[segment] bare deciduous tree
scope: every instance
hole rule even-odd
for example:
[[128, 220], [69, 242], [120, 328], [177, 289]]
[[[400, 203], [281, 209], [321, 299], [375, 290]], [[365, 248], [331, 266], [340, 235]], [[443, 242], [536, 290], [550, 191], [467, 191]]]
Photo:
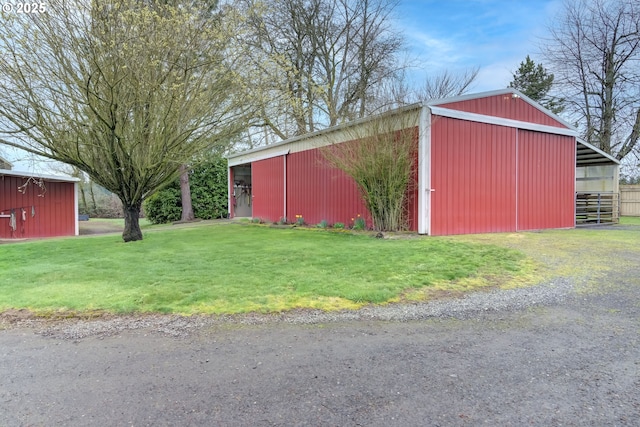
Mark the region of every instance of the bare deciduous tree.
[[477, 77], [480, 69], [477, 67], [457, 74], [446, 70], [440, 73], [427, 78], [422, 88], [418, 93], [419, 99], [424, 100], [441, 99], [451, 97], [460, 96], [467, 92]]
[[187, 163], [196, 154], [208, 149], [238, 130], [242, 123], [240, 100], [235, 97], [237, 58], [228, 46], [230, 35], [238, 30], [221, 14], [202, 20], [197, 7], [188, 2], [175, 6], [159, 2], [142, 2], [135, 0], [106, 0], [98, 3], [75, 0], [49, 0], [46, 14], [15, 14], [4, 16], [0, 36], [0, 142], [43, 156], [70, 164], [84, 171], [96, 182], [119, 197], [122, 202], [125, 221], [123, 240], [128, 241], [143, 239], [138, 220], [142, 201], [157, 189], [176, 178], [181, 165]]
[[402, 67], [397, 57], [403, 43], [402, 37], [391, 25], [390, 19], [398, 0], [292, 0], [259, 2], [255, 0], [243, 0], [242, 4], [251, 34], [244, 39], [251, 47], [249, 54], [253, 60], [252, 72], [247, 74], [253, 98], [260, 106], [260, 121], [255, 124], [268, 128], [270, 133], [281, 139], [314, 131], [352, 119], [361, 117], [370, 112], [369, 105], [376, 86], [394, 77]]
[[375, 99], [371, 100], [369, 104], [372, 111], [381, 112], [419, 102], [437, 99], [441, 99], [463, 95], [470, 90], [479, 72], [479, 68], [468, 69], [458, 73], [446, 70], [433, 74], [427, 76], [421, 87], [411, 87], [407, 82], [404, 74], [399, 74], [397, 78], [385, 82], [375, 88]]
[[582, 130], [587, 141], [619, 159], [623, 159], [637, 147], [640, 134], [640, 101], [638, 88], [640, 83], [640, 3], [636, 0], [591, 0], [587, 1], [567, 0], [563, 12], [550, 28], [550, 39], [545, 43], [545, 56], [566, 101], [567, 109]]

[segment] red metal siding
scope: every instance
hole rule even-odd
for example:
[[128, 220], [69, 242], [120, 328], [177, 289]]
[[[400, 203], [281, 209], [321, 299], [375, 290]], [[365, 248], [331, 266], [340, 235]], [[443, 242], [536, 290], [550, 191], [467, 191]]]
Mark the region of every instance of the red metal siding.
[[316, 224], [323, 220], [331, 224], [341, 222], [348, 226], [352, 224], [351, 218], [356, 218], [358, 214], [365, 218], [367, 227], [371, 227], [371, 218], [354, 181], [343, 172], [328, 165], [317, 148], [305, 151], [294, 153], [287, 156], [287, 218], [291, 221], [295, 221], [296, 215], [302, 215], [307, 224]]
[[74, 183], [68, 182], [57, 182], [45, 181], [45, 187], [44, 191], [31, 182], [25, 189], [24, 195], [17, 189], [26, 182], [26, 178], [10, 176], [0, 176], [0, 213], [8, 215], [14, 210], [16, 217], [16, 228], [14, 232], [9, 226], [9, 218], [0, 218], [0, 238], [24, 238], [47, 237], [75, 235], [75, 227], [76, 221], [75, 214]]
[[512, 98], [511, 94], [504, 94], [437, 105], [440, 107], [461, 111], [498, 117], [538, 124], [559, 127], [567, 129], [565, 125], [539, 110], [520, 98]]
[[285, 216], [284, 207], [284, 156], [278, 156], [252, 163], [251, 175], [252, 185], [252, 217], [274, 222]]
[[[302, 215], [307, 224], [316, 224], [323, 220], [331, 224], [341, 222], [348, 226], [353, 225], [353, 219], [360, 215], [365, 219], [368, 228], [373, 226], [370, 214], [353, 179], [341, 171], [330, 166], [323, 157], [319, 149], [312, 149], [287, 155], [287, 218], [291, 221], [295, 221], [296, 215]], [[407, 198], [408, 224], [410, 230], [417, 230], [418, 205], [417, 173]], [[415, 140], [416, 146], [418, 135], [416, 127]], [[416, 149], [415, 166], [417, 170], [417, 151]]]
[[514, 231], [516, 227], [516, 180], [516, 146], [515, 141], [516, 129], [449, 118], [435, 117], [431, 129], [432, 180], [431, 207], [431, 235], [440, 235]]
[[530, 131], [518, 130], [518, 230], [524, 230], [573, 227], [575, 223], [574, 189], [575, 185], [575, 138]]

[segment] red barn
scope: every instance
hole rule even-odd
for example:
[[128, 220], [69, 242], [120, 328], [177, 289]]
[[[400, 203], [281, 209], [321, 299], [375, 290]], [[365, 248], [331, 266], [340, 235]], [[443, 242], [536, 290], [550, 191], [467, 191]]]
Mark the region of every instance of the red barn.
[[[409, 228], [422, 234], [443, 235], [575, 227], [576, 222], [576, 168], [594, 165], [612, 165], [617, 172], [618, 161], [578, 139], [576, 130], [560, 118], [514, 89], [506, 89], [411, 105], [385, 114], [403, 115], [415, 130], [417, 149], [417, 171], [414, 189], [409, 195]], [[311, 225], [321, 221], [350, 223], [358, 214], [370, 218], [355, 184], [348, 176], [327, 164], [319, 150], [323, 146], [349, 141], [347, 129], [367, 124], [369, 118], [343, 125], [229, 156], [229, 204], [231, 217], [252, 217], [272, 221], [286, 218], [292, 223], [299, 214]]]
[[5, 161], [2, 167], [7, 169], [0, 169], [0, 239], [27, 238], [34, 238], [78, 235], [77, 179], [51, 176], [46, 176], [9, 170], [10, 164]]

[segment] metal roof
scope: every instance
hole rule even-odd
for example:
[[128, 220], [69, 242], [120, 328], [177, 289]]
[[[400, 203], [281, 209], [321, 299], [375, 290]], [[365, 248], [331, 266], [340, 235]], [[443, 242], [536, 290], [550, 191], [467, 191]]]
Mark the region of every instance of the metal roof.
[[590, 144], [583, 139], [577, 138], [576, 141], [576, 166], [589, 166], [612, 165], [619, 165], [620, 161], [614, 157], [598, 148]]
[[78, 182], [81, 180], [78, 178], [64, 176], [46, 175], [28, 172], [22, 171], [6, 170], [0, 169], [0, 176], [12, 176], [26, 178], [39, 178], [44, 179], [48, 181], [55, 182]]
[[[428, 100], [412, 104], [372, 116], [345, 123], [339, 125], [303, 135], [290, 138], [273, 144], [239, 152], [231, 153], [226, 156], [230, 166], [242, 163], [246, 160], [242, 157], [249, 155], [253, 161], [267, 157], [271, 157], [272, 153], [261, 156], [257, 153], [265, 151], [272, 151], [277, 147], [283, 147], [278, 151], [278, 155], [285, 154], [284, 151], [288, 152], [287, 147], [294, 143], [309, 139], [363, 123], [371, 120], [389, 115], [399, 114], [408, 111], [417, 109], [424, 106], [438, 111], [438, 105], [504, 94], [511, 94], [522, 99], [529, 104], [566, 126], [569, 133], [573, 135], [577, 135], [577, 129], [572, 125], [560, 117], [548, 110], [519, 91], [513, 88], [506, 88], [498, 90], [469, 94], [448, 98]], [[581, 139], [576, 138], [576, 166], [611, 165], [621, 164], [619, 160]], [[546, 132], [551, 128], [555, 134], [560, 130], [549, 127], [549, 129], [539, 129]], [[510, 122], [510, 120], [495, 118], [504, 122]], [[470, 113], [463, 113], [469, 116], [474, 116]]]
[[11, 168], [12, 170], [13, 164], [6, 159], [1, 156], [0, 157], [0, 169], [5, 169], [1, 166], [7, 165], [10, 171]]

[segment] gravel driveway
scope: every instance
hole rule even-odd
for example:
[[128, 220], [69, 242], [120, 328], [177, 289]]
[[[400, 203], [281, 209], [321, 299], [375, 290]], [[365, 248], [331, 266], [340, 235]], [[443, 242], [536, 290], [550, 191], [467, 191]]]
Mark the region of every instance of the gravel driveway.
[[475, 293], [464, 298], [404, 306], [398, 305], [331, 314], [307, 311], [276, 316], [248, 316], [229, 318], [189, 318], [157, 316], [52, 322], [15, 319], [0, 332], [0, 426], [68, 425], [135, 426], [487, 426], [638, 426], [640, 421], [640, 262], [627, 254], [612, 254], [627, 267], [598, 274], [603, 286], [586, 293], [577, 279], [556, 278], [533, 288]]

